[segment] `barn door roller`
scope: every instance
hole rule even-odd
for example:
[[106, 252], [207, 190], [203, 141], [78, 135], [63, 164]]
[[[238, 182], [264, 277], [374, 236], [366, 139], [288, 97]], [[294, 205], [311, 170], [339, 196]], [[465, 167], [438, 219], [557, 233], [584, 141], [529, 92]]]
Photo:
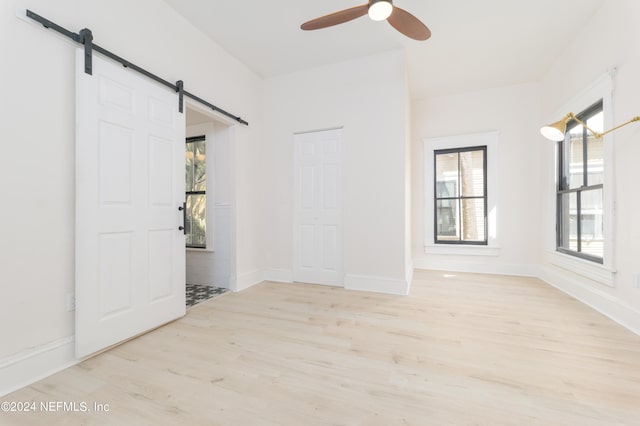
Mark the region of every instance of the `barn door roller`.
[[84, 46], [84, 50], [85, 72], [87, 74], [92, 75], [92, 61], [93, 39], [92, 31], [86, 28], [79, 32], [79, 37], [80, 41]]

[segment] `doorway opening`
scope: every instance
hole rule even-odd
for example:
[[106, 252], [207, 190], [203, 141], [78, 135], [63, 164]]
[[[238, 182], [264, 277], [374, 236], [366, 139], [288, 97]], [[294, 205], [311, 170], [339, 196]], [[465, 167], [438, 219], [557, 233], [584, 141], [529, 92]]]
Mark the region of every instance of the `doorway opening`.
[[210, 112], [194, 104], [187, 103], [186, 112], [185, 171], [186, 295], [186, 303], [188, 307], [230, 291], [233, 272], [233, 251], [232, 148], [231, 144], [233, 125], [227, 123]]

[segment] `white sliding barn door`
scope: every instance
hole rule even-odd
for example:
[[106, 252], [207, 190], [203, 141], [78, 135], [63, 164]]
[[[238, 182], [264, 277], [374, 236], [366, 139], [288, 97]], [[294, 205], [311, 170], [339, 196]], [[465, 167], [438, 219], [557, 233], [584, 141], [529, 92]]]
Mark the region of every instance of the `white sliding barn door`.
[[294, 281], [339, 286], [344, 284], [343, 262], [342, 165], [342, 128], [324, 131], [296, 134], [294, 140], [295, 159], [294, 206]]
[[178, 210], [185, 197], [184, 167], [185, 127], [184, 114], [178, 113], [178, 97], [176, 93], [118, 64], [93, 54], [93, 75], [84, 74], [84, 53], [80, 48], [77, 53], [76, 218], [76, 357], [83, 357], [183, 316], [185, 312], [185, 240], [181, 229], [183, 212]]

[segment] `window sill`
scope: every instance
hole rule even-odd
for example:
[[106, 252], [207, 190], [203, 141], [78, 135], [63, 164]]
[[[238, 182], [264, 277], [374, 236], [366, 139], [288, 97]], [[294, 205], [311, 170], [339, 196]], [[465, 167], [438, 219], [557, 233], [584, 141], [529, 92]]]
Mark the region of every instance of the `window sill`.
[[616, 270], [604, 265], [593, 262], [569, 255], [558, 252], [551, 252], [550, 260], [552, 264], [561, 268], [577, 274], [596, 282], [611, 287], [615, 287], [614, 281], [614, 277]]
[[500, 256], [500, 247], [495, 246], [473, 245], [431, 244], [433, 245], [425, 245], [424, 248], [425, 254], [454, 255], [477, 256]]
[[215, 251], [212, 249], [206, 249], [190, 247], [186, 247], [186, 251], [191, 252], [197, 252], [208, 253], [212, 253]]

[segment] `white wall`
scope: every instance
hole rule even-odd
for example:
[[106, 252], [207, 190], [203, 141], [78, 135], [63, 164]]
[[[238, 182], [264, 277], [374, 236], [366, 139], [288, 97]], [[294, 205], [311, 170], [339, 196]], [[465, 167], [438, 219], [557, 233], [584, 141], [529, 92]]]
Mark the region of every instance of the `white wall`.
[[[419, 268], [526, 275], [535, 275], [539, 261], [540, 171], [539, 111], [540, 105], [539, 84], [533, 83], [413, 101], [412, 108], [411, 160], [412, 164], [412, 226], [414, 266]], [[425, 254], [425, 243], [432, 246], [434, 241], [425, 241], [425, 226], [433, 227], [433, 223], [425, 223], [425, 208], [433, 209], [433, 200], [425, 200], [424, 139], [487, 132], [498, 131], [498, 153], [489, 151], [488, 155], [498, 155], [497, 230], [489, 230], [497, 233], [498, 254], [490, 256], [447, 254]], [[446, 246], [450, 253], [462, 248]]]
[[[614, 78], [613, 111], [612, 123], [616, 125], [640, 114], [640, 104], [638, 95], [640, 91], [640, 56], [637, 49], [637, 43], [640, 38], [640, 3], [635, 0], [607, 0], [602, 7], [566, 47], [563, 53], [552, 66], [542, 82], [542, 120], [547, 120], [564, 105], [610, 69], [617, 68], [617, 74]], [[636, 288], [634, 274], [640, 273], [640, 222], [637, 215], [640, 210], [640, 198], [638, 188], [640, 173], [638, 162], [640, 158], [640, 125], [635, 123], [612, 133], [613, 163], [604, 166], [613, 168], [615, 177], [614, 186], [605, 187], [606, 194], [614, 196], [615, 205], [613, 242], [614, 246], [613, 268], [617, 271], [613, 275], [613, 288], [552, 265], [553, 256], [544, 244], [541, 275], [545, 280], [580, 299], [640, 334], [640, 289]], [[553, 222], [553, 198], [546, 197], [543, 208], [546, 227]], [[548, 191], [554, 187], [553, 174], [545, 173], [543, 190]], [[553, 159], [549, 154], [543, 158], [542, 169], [552, 169]]]
[[[634, 274], [640, 273], [640, 221], [636, 220], [640, 204], [636, 184], [640, 179], [640, 125], [631, 125], [615, 133], [616, 214], [615, 219], [615, 288], [604, 287], [549, 264], [541, 236], [554, 209], [548, 202], [550, 158], [543, 157], [542, 141], [537, 128], [564, 103], [609, 68], [618, 67], [614, 102], [615, 124], [640, 113], [638, 102], [640, 63], [635, 44], [640, 38], [640, 4], [634, 0], [609, 0], [558, 59], [542, 82], [433, 98], [412, 102], [410, 149], [408, 153], [408, 102], [404, 53], [390, 52], [270, 79], [265, 82], [190, 25], [163, 2], [152, 0], [129, 1], [29, 0], [28, 8], [70, 29], [92, 28], [97, 43], [170, 80], [184, 79], [187, 89], [247, 119], [251, 125], [229, 128], [231, 171], [229, 227], [235, 246], [230, 254], [232, 289], [239, 290], [267, 278], [292, 279], [293, 132], [344, 126], [345, 160], [345, 286], [401, 294], [409, 291], [411, 256], [418, 267], [436, 267], [538, 275], [630, 327], [640, 332], [640, 290], [633, 288]], [[0, 127], [2, 143], [0, 192], [3, 196], [0, 223], [4, 224], [0, 241], [0, 394], [72, 363], [73, 313], [66, 310], [66, 297], [74, 288], [74, 119], [74, 44], [39, 26], [28, 24], [14, 17], [18, 5], [27, 6], [27, 2], [16, 0], [0, 4], [0, 81], [4, 82]], [[422, 138], [478, 132], [496, 129], [500, 133], [499, 256], [479, 260], [464, 256], [424, 255], [424, 194]]]
[[407, 252], [405, 242], [407, 201], [405, 196], [407, 119], [407, 100], [405, 56], [403, 52], [395, 51], [268, 79], [265, 83], [265, 161], [269, 165], [267, 197], [270, 208], [264, 212], [268, 231], [267, 278], [288, 281], [292, 280], [293, 202], [293, 136], [295, 132], [315, 130], [344, 126], [344, 213], [345, 287], [404, 294], [408, 290]]
[[75, 31], [88, 26], [93, 32], [95, 42], [171, 81], [184, 80], [186, 89], [248, 120], [251, 126], [234, 126], [234, 157], [233, 195], [239, 212], [233, 219], [238, 235], [234, 262], [238, 277], [250, 276], [250, 272], [264, 267], [261, 216], [252, 213], [261, 209], [260, 184], [262, 140], [262, 80], [188, 23], [162, 1], [97, 0], [89, 2], [78, 0], [29, 0], [0, 2], [0, 52], [2, 56], [0, 79], [5, 83], [0, 104], [0, 138], [3, 142], [0, 158], [0, 191], [4, 199], [0, 217], [4, 225], [0, 242], [0, 337], [0, 394], [73, 362], [74, 313], [66, 310], [66, 296], [74, 291], [75, 123], [75, 44], [36, 24], [30, 24], [16, 18], [18, 6], [26, 7], [61, 25]]

